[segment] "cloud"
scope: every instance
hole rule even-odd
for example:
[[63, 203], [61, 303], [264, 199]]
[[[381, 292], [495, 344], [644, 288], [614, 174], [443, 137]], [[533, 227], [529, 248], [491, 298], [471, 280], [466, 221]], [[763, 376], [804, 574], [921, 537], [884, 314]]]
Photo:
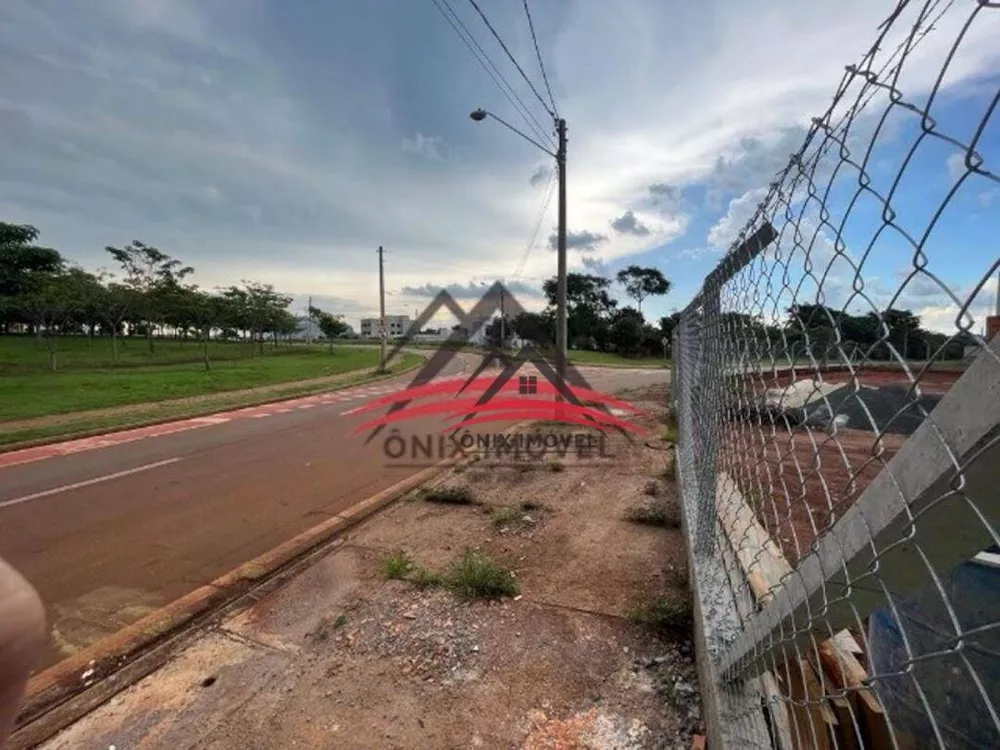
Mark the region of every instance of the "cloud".
[[636, 217], [633, 211], [629, 210], [611, 222], [612, 229], [621, 234], [630, 234], [636, 236], [646, 236], [650, 234], [650, 228], [639, 221]]
[[552, 175], [554, 171], [549, 165], [540, 165], [532, 175], [529, 181], [532, 187], [536, 187], [549, 179]]
[[768, 193], [767, 188], [757, 188], [746, 192], [740, 196], [730, 201], [726, 214], [717, 221], [709, 230], [707, 240], [709, 245], [721, 250], [727, 250], [757, 211], [758, 206]]
[[598, 258], [591, 256], [583, 256], [581, 260], [583, 267], [592, 274], [608, 278], [611, 274], [610, 270], [605, 262]]
[[[464, 283], [435, 284], [429, 282], [421, 285], [405, 286], [400, 289], [401, 294], [413, 297], [433, 298], [443, 290], [448, 292], [457, 299], [469, 300], [483, 297], [491, 285], [487, 283], [481, 284], [473, 282]], [[540, 288], [524, 282], [514, 280], [501, 282], [510, 293], [518, 296], [535, 297], [540, 297], [544, 294]]]
[[967, 169], [965, 162], [966, 156], [964, 152], [957, 152], [950, 155], [946, 160], [946, 165], [949, 177], [955, 182], [966, 173]]
[[666, 214], [671, 214], [679, 212], [681, 210], [683, 194], [681, 188], [666, 183], [658, 182], [648, 186], [649, 203], [660, 212]]
[[446, 162], [453, 158], [452, 151], [442, 138], [434, 136], [426, 136], [417, 132], [413, 138], [403, 138], [401, 144], [402, 152], [420, 156], [431, 161]]
[[777, 173], [786, 166], [791, 155], [799, 151], [806, 135], [806, 128], [801, 124], [777, 129], [769, 132], [744, 136], [717, 155], [709, 180], [710, 190], [720, 194], [743, 193], [769, 184]]
[[[465, 117], [472, 93], [525, 130], [451, 28], [425, 3], [401, 3], [394, 13], [344, 14], [338, 4], [243, 0], [212, 4], [190, 0], [94, 0], [78, 4], [2, 0], [0, 46], [3, 67], [0, 216], [41, 227], [43, 241], [89, 269], [107, 264], [102, 247], [140, 238], [195, 266], [201, 286], [233, 283], [250, 267], [255, 277], [284, 289], [334, 297], [370, 314], [377, 309], [377, 284], [372, 284], [373, 247], [384, 244], [390, 283], [394, 289], [494, 277], [516, 266], [498, 268], [497, 248], [522, 248], [538, 221], [542, 195], [526, 183], [548, 179], [535, 149], [493, 124], [474, 128]], [[804, 4], [746, 0], [718, 13], [711, 3], [632, 0], [625, 14], [611, 2], [538, 3], [535, 24], [558, 106], [570, 114], [569, 171], [572, 226], [606, 227], [632, 209], [650, 234], [579, 232], [570, 243], [597, 264], [658, 250], [692, 226], [707, 227], [730, 208], [730, 201], [768, 183], [798, 147], [813, 116], [824, 113], [848, 63], [856, 62], [875, 39], [888, 7], [868, 0], [818, 0]], [[894, 84], [919, 109], [954, 49], [934, 104], [937, 122], [970, 134], [983, 102], [965, 110], [955, 91], [993, 96], [996, 83], [985, 75], [995, 67], [998, 14], [979, 13], [956, 48], [954, 42], [972, 10], [956, 2], [906, 59], [905, 72]], [[521, 60], [535, 53], [517, 5], [500, 3], [491, 17]], [[921, 4], [906, 4], [872, 69], [880, 65], [912, 27]], [[536, 279], [551, 275], [551, 256], [532, 253], [521, 278]], [[875, 121], [890, 96], [882, 90], [868, 110]], [[698, 278], [712, 264], [706, 256], [690, 266]], [[746, 45], [746, 39], [781, 38], [781, 45]], [[967, 248], [962, 236], [954, 238], [955, 255]], [[892, 116], [919, 118], [894, 106]], [[554, 200], [541, 220], [551, 225]], [[663, 77], [664, 70], [685, 70], [685, 75]], [[711, 235], [721, 244], [724, 225]]]
[[[566, 239], [567, 250], [575, 250], [595, 252], [598, 246], [608, 241], [607, 236], [587, 231], [582, 231], [576, 232], [568, 231]], [[554, 232], [550, 236], [548, 242], [549, 248], [556, 251], [558, 244], [558, 234]]]
[[1000, 188], [995, 188], [981, 192], [977, 195], [977, 199], [980, 205], [984, 208], [988, 208], [993, 205], [996, 201], [1000, 200]]

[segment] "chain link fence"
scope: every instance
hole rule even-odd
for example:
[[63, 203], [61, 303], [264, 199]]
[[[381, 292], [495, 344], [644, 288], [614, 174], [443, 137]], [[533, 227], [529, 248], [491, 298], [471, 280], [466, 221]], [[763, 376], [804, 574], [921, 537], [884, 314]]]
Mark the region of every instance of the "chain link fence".
[[694, 593], [705, 718], [712, 748], [996, 748], [1000, 746], [1000, 360], [999, 317], [991, 315], [1000, 250], [1000, 2], [915, 2], [902, 1], [877, 30], [877, 40], [859, 64], [848, 66], [827, 112], [813, 120], [802, 145], [764, 194], [755, 213], [682, 315], [674, 334], [673, 406], [678, 424], [677, 466]]

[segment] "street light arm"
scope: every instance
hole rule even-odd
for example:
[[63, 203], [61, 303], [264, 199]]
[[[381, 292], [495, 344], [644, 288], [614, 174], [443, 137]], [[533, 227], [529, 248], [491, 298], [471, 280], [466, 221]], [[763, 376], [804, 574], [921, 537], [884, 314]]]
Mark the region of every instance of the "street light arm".
[[477, 110], [497, 121], [513, 132], [519, 135], [524, 139], [531, 143], [544, 152], [554, 158], [559, 159], [556, 154], [520, 130], [491, 112], [484, 110]]

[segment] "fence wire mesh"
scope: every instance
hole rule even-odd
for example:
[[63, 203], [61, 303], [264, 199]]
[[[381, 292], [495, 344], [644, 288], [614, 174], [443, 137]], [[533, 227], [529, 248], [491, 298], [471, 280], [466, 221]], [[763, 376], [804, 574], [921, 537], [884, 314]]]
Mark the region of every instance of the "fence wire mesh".
[[709, 732], [712, 746], [802, 748], [1000, 748], [1000, 356], [999, 317], [990, 315], [1000, 257], [1000, 2], [902, 1], [877, 30], [876, 42], [858, 64], [848, 66], [827, 112], [813, 120], [801, 147], [762, 195], [758, 208], [681, 318], [674, 337], [674, 401], [679, 431], [677, 463], [705, 671]]

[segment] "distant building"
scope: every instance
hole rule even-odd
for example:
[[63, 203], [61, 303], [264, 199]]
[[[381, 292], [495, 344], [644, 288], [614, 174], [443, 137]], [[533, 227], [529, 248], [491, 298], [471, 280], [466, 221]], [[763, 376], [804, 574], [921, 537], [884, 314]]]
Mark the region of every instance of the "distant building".
[[470, 317], [465, 325], [460, 325], [456, 326], [451, 330], [459, 332], [467, 343], [478, 345], [485, 345], [487, 342], [487, 329], [491, 320], [490, 316], [474, 318]]
[[[401, 337], [407, 333], [411, 324], [411, 319], [406, 315], [386, 315], [385, 320], [386, 328], [389, 338], [396, 338]], [[378, 338], [380, 326], [379, 318], [362, 318], [360, 324], [360, 332], [361, 338]]]
[[[310, 321], [308, 316], [300, 316], [297, 318], [298, 326], [296, 331], [292, 337], [297, 340], [323, 339], [324, 335], [318, 324], [315, 320]], [[357, 336], [353, 327], [347, 324], [347, 328], [342, 338], [356, 338]]]

